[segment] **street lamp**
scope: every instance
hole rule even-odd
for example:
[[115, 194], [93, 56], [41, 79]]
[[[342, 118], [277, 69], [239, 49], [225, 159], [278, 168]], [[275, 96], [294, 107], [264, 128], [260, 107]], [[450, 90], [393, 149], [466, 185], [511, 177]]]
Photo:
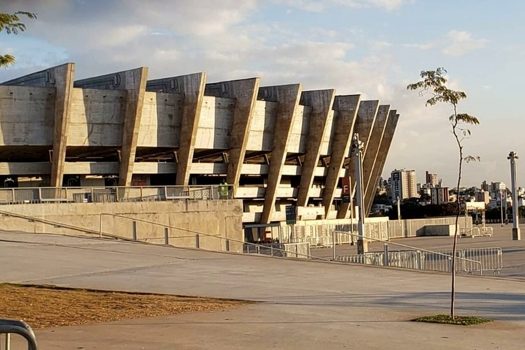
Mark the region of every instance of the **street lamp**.
[[507, 158], [510, 160], [511, 176], [512, 201], [513, 220], [512, 237], [513, 240], [521, 240], [520, 230], [519, 226], [518, 217], [518, 200], [516, 186], [516, 160], [518, 157], [516, 153], [512, 151]]
[[355, 164], [354, 169], [355, 169], [356, 189], [356, 196], [357, 204], [359, 208], [358, 229], [358, 233], [357, 250], [358, 254], [362, 254], [368, 252], [367, 242], [365, 236], [365, 227], [364, 223], [365, 219], [364, 198], [363, 194], [364, 190], [363, 179], [363, 174], [362, 161], [364, 144], [359, 139], [358, 132], [353, 135], [351, 154], [354, 159]]

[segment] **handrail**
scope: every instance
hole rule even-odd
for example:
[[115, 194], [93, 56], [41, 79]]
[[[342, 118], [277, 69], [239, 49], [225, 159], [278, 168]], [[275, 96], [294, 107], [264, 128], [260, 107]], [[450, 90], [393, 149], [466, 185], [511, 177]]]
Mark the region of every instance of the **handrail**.
[[[250, 246], [257, 247], [260, 249], [270, 249], [281, 252], [286, 253], [291, 253], [284, 249], [273, 247], [269, 247], [261, 244], [246, 242], [232, 238], [223, 237], [223, 236], [214, 235], [198, 231], [185, 228], [177, 227], [148, 220], [132, 218], [124, 215], [108, 213], [101, 213], [100, 216], [106, 216], [119, 217], [133, 221], [141, 222], [150, 224], [156, 226], [183, 231], [217, 239], [239, 243]], [[299, 253], [294, 253], [295, 255], [304, 257], [312, 260], [331, 261], [331, 260], [319, 257], [312, 257], [311, 255], [307, 255]], [[193, 237], [191, 236], [168, 236], [175, 239]]]
[[6, 341], [5, 345], [6, 350], [10, 350], [10, 334], [18, 334], [25, 338], [27, 342], [28, 346], [28, 350], [37, 350], [37, 344], [36, 340], [35, 335], [32, 329], [28, 324], [21, 320], [16, 320], [0, 319], [0, 334], [6, 334]]
[[[54, 226], [59, 227], [65, 228], [77, 231], [100, 236], [100, 231], [93, 230], [86, 228], [73, 225], [50, 220], [32, 216], [0, 210], [0, 214], [3, 215], [24, 219], [30, 221], [34, 221]], [[102, 235], [109, 238], [119, 239], [126, 240], [130, 240], [120, 236], [104, 233]]]
[[[135, 240], [129, 238], [105, 232], [100, 229], [98, 231], [90, 229], [40, 218], [16, 213], [0, 210], [0, 214], [24, 219], [30, 221], [35, 221], [50, 225], [69, 229], [89, 234], [96, 235], [100, 237], [105, 237], [132, 242]], [[189, 232], [203, 236], [217, 238], [223, 240], [227, 240], [264, 249], [270, 249], [277, 252], [290, 253], [290, 252], [284, 249], [273, 247], [270, 248], [264, 245], [252, 243], [225, 237], [213, 235], [198, 231], [167, 225], [145, 220], [132, 218], [123, 215], [107, 213], [101, 213], [100, 216], [110, 216], [121, 217], [130, 220], [143, 222], [155, 225]], [[313, 256], [299, 253], [294, 253], [297, 257], [301, 256], [310, 259], [317, 260], [328, 261], [330, 260], [318, 257], [311, 257]], [[169, 236], [175, 239], [191, 237], [192, 236]], [[148, 243], [147, 240], [143, 240], [144, 243]]]

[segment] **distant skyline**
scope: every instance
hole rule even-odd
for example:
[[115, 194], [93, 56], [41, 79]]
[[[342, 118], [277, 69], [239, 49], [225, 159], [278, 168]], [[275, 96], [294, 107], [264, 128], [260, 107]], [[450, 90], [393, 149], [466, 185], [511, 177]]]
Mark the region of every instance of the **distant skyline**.
[[[481, 157], [481, 162], [466, 164], [463, 185], [478, 187], [483, 180], [510, 183], [508, 153], [512, 150], [525, 157], [525, 121], [522, 117], [521, 97], [523, 72], [522, 67], [525, 58], [524, 25], [525, 3], [517, 1], [500, 2], [485, 0], [442, 1], [404, 0], [293, 0], [201, 1], [77, 0], [26, 0], [0, 4], [0, 12], [29, 11], [38, 13], [38, 20], [25, 20], [27, 31], [16, 36], [0, 33], [0, 52], [14, 54], [17, 59], [16, 65], [0, 70], [0, 81], [66, 62], [76, 62], [76, 79], [142, 66], [150, 67], [150, 78], [206, 71], [210, 82], [229, 79], [261, 76], [263, 86], [299, 82], [305, 90], [335, 88], [338, 94], [361, 93], [364, 98], [378, 98], [382, 104], [389, 104], [400, 112], [400, 120], [383, 173], [386, 179], [394, 168], [414, 169], [423, 176], [426, 170], [439, 174], [445, 185], [455, 184], [457, 153], [447, 120], [450, 110], [443, 106], [426, 108], [422, 97], [405, 89], [406, 85], [419, 79], [419, 71], [443, 66], [449, 71], [451, 87], [466, 91], [469, 97], [459, 110], [478, 116], [482, 124], [472, 128], [472, 137], [465, 142], [465, 153]], [[518, 164], [518, 183], [525, 183], [525, 173], [519, 159]]]

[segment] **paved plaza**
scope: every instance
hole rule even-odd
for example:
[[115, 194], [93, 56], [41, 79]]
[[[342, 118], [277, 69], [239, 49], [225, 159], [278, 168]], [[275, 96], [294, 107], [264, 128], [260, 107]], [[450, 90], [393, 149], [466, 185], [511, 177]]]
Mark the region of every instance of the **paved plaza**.
[[[494, 233], [492, 237], [477, 237], [473, 238], [467, 237], [459, 238], [458, 243], [458, 249], [471, 248], [502, 248], [503, 254], [503, 268], [498, 274], [498, 276], [525, 280], [525, 225], [521, 225], [522, 237], [522, 241], [513, 241], [511, 232], [512, 224], [505, 225], [495, 224], [486, 226], [492, 227]], [[399, 244], [435, 251], [449, 251], [452, 249], [453, 237], [412, 237], [414, 238], [392, 239], [389, 243], [389, 250], [403, 250], [408, 248], [396, 245]], [[336, 255], [351, 255], [356, 254], [356, 245], [343, 244], [345, 245], [336, 246]], [[311, 254], [316, 257], [331, 258], [333, 253], [331, 248], [315, 248], [311, 250]], [[383, 251], [384, 242], [374, 242], [369, 245], [369, 251]]]
[[252, 300], [256, 303], [225, 312], [184, 314], [170, 317], [123, 321], [105, 324], [37, 330], [37, 336], [42, 349], [317, 349], [505, 349], [522, 349], [525, 341], [525, 284], [521, 280], [493, 277], [458, 277], [458, 314], [480, 315], [496, 319], [493, 323], [479, 326], [463, 327], [412, 323], [407, 321], [416, 316], [448, 312], [449, 275], [329, 263], [288, 260], [266, 257], [246, 256], [86, 238], [2, 232], [0, 236], [0, 281], [6, 282], [40, 284], [113, 290], [148, 292]]

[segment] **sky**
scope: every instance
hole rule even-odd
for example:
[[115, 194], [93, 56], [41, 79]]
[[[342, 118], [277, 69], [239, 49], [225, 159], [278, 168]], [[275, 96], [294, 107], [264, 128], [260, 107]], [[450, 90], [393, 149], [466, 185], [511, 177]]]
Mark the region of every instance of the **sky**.
[[[0, 81], [67, 62], [76, 62], [76, 79], [144, 66], [149, 66], [149, 79], [206, 71], [210, 82], [260, 76], [262, 85], [301, 83], [305, 90], [335, 88], [337, 94], [362, 94], [363, 99], [377, 99], [397, 110], [400, 118], [383, 174], [387, 179], [392, 169], [415, 169], [419, 182], [424, 182], [425, 170], [436, 173], [452, 188], [456, 181], [458, 155], [448, 120], [452, 108], [445, 105], [425, 107], [425, 97], [406, 89], [406, 85], [418, 80], [420, 71], [446, 67], [449, 87], [467, 92], [468, 98], [460, 103], [459, 112], [474, 115], [480, 120], [480, 125], [471, 127], [471, 136], [464, 140], [465, 154], [479, 156], [481, 161], [465, 164], [463, 185], [478, 187], [483, 180], [510, 182], [508, 152], [525, 150], [525, 120], [521, 103], [525, 56], [525, 2], [508, 0], [440, 0], [220, 0], [26, 0], [14, 1], [0, 0], [0, 12], [28, 11], [37, 13], [37, 20], [24, 20], [28, 30], [15, 36], [0, 32], [0, 54], [10, 53], [16, 57], [16, 64], [0, 71]], [[518, 179], [523, 177], [518, 160]]]

